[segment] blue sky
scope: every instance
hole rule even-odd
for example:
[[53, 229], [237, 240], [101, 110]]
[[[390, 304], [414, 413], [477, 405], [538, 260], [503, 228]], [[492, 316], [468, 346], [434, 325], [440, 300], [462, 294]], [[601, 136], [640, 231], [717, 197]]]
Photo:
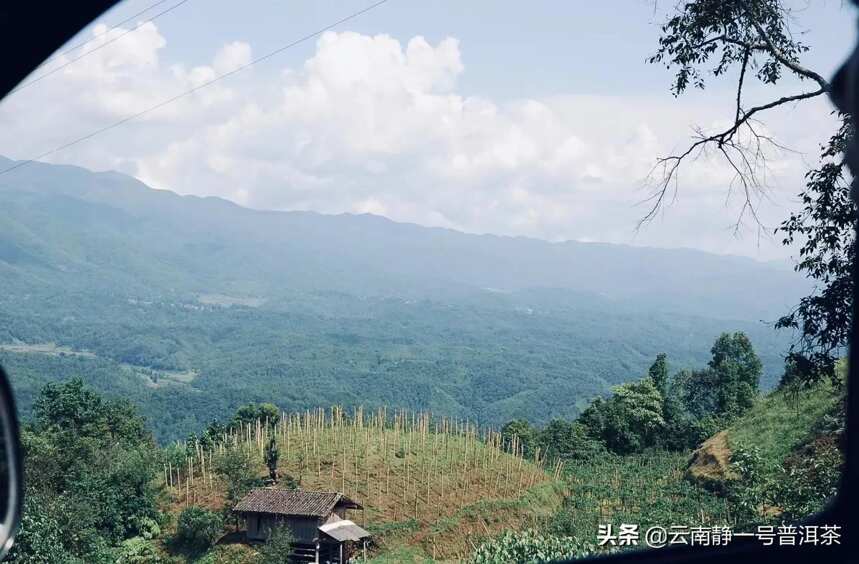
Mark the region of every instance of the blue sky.
[[[674, 0], [558, 1], [389, 1], [373, 11], [177, 103], [82, 144], [50, 156], [47, 160], [126, 172], [154, 186], [187, 194], [214, 195], [262, 209], [308, 209], [326, 213], [375, 213], [399, 220], [476, 232], [699, 249], [782, 261], [793, 253], [767, 234], [795, 207], [803, 173], [834, 125], [824, 99], [784, 108], [765, 117], [767, 130], [798, 153], [773, 153], [768, 196], [759, 203], [765, 230], [752, 223], [733, 229], [742, 202], [727, 196], [732, 177], [716, 160], [705, 158], [683, 171], [678, 200], [642, 232], [634, 228], [645, 210], [638, 204], [650, 192], [645, 177], [656, 158], [688, 145], [692, 127], [717, 128], [733, 116], [732, 76], [675, 100], [668, 91], [672, 74], [644, 61], [656, 48], [659, 28]], [[178, 8], [4, 101], [0, 108], [0, 153], [22, 160], [148, 107], [368, 6], [368, 1], [189, 0]], [[804, 64], [829, 76], [855, 40], [854, 9], [838, 0], [794, 1], [794, 28], [813, 49], [803, 57]], [[152, 0], [127, 0], [69, 43], [91, 40], [86, 50], [123, 31], [92, 37], [152, 4]], [[800, 91], [806, 85], [788, 81], [775, 87], [749, 87], [749, 104]], [[173, 0], [146, 13], [138, 22], [179, 1]]]
[[[344, 29], [372, 35], [386, 33], [404, 42], [419, 34], [432, 43], [450, 36], [460, 39], [466, 72], [459, 84], [465, 95], [489, 95], [500, 98], [535, 97], [568, 93], [611, 94], [626, 91], [657, 94], [664, 93], [671, 73], [645, 63], [645, 58], [655, 50], [657, 33], [673, 0], [611, 0], [600, 2], [577, 0], [534, 0], [527, 2], [504, 0], [428, 0], [424, 1], [390, 0], [386, 4], [344, 25]], [[260, 55], [373, 3], [366, 0], [310, 1], [250, 0], [240, 3], [224, 0], [193, 0], [158, 20], [159, 27], [170, 40], [165, 57], [174, 61], [206, 63], [215, 49], [230, 41], [239, 40], [251, 43]], [[808, 65], [829, 76], [851, 48], [856, 28], [852, 16], [853, 9], [839, 0], [811, 0], [793, 2], [807, 42], [815, 47], [806, 60]], [[101, 19], [109, 23], [120, 21], [152, 4], [152, 0], [125, 0]], [[313, 41], [284, 53], [266, 66], [298, 65], [314, 53]], [[152, 15], [175, 2], [168, 2], [146, 14]]]

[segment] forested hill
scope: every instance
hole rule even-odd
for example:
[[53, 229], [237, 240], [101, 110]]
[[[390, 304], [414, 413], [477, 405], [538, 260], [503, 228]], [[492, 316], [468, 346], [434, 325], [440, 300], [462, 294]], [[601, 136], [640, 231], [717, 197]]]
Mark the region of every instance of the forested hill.
[[[250, 210], [217, 198], [192, 197], [151, 189], [133, 178], [114, 172], [94, 173], [80, 168], [33, 163], [0, 176], [0, 362], [8, 367], [27, 407], [28, 394], [44, 381], [79, 375], [103, 391], [124, 394], [139, 402], [162, 438], [182, 435], [248, 401], [271, 400], [288, 409], [343, 403], [402, 405], [495, 423], [523, 416], [538, 422], [560, 414], [571, 418], [586, 401], [610, 385], [639, 377], [657, 352], [668, 352], [678, 367], [706, 362], [708, 346], [721, 331], [746, 330], [763, 359], [769, 383], [776, 379], [789, 336], [776, 334], [769, 325], [807, 290], [807, 283], [787, 267], [692, 251], [477, 235], [393, 222], [382, 217]], [[0, 169], [14, 163], [0, 157]]]

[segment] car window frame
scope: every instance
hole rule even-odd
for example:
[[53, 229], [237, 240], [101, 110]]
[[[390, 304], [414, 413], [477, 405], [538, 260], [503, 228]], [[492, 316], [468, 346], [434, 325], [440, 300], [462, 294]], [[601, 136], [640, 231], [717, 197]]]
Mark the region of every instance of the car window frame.
[[[777, 558], [782, 562], [808, 562], [816, 558], [825, 561], [848, 561], [851, 554], [859, 555], [859, 550], [851, 536], [856, 520], [849, 507], [857, 497], [857, 455], [859, 451], [859, 423], [856, 372], [859, 366], [859, 351], [851, 344], [849, 352], [849, 373], [846, 397], [846, 447], [845, 464], [838, 493], [824, 510], [800, 522], [809, 525], [840, 525], [841, 529], [841, 544], [830, 546], [762, 546], [756, 539], [734, 538], [729, 545], [718, 547], [694, 547], [684, 546], [632, 551], [624, 553], [575, 559], [575, 562], [603, 562], [607, 563], [648, 562], [672, 563], [697, 562], [754, 562], [758, 564], [764, 558]], [[7, 0], [0, 4], [0, 49], [10, 54], [4, 61], [0, 73], [0, 100], [65, 43], [120, 0], [76, 0], [72, 2], [54, 2], [18, 0]], [[857, 287], [854, 282], [852, 329], [857, 335]], [[857, 280], [859, 269], [854, 261], [853, 268], [853, 281]]]

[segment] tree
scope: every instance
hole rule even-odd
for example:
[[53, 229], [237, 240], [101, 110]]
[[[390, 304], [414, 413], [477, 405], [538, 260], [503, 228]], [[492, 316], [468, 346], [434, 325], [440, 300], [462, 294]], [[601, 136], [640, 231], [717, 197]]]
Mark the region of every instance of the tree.
[[667, 355], [664, 353], [659, 353], [656, 358], [653, 364], [649, 367], [648, 374], [659, 392], [664, 397], [666, 396], [669, 376], [669, 369], [667, 361]]
[[61, 562], [66, 558], [68, 553], [63, 541], [63, 532], [56, 511], [58, 509], [56, 501], [41, 495], [37, 490], [28, 488], [24, 497], [24, 504], [20, 528], [10, 553], [9, 560], [15, 562], [51, 563], [56, 562]]
[[665, 432], [661, 434], [657, 442], [660, 447], [670, 450], [686, 450], [695, 447], [718, 430], [723, 427], [724, 420], [715, 414], [717, 409], [715, 389], [717, 376], [709, 367], [702, 370], [683, 370], [674, 375], [669, 384], [667, 393], [663, 402], [663, 414], [666, 422]]
[[586, 427], [579, 422], [569, 422], [559, 419], [553, 419], [538, 435], [538, 442], [549, 461], [558, 458], [565, 460], [591, 460], [605, 454], [605, 446], [599, 441], [589, 435]]
[[215, 457], [213, 469], [222, 477], [226, 484], [225, 511], [230, 511], [235, 504], [254, 487], [262, 485], [258, 472], [259, 459], [239, 447], [226, 449]]
[[209, 423], [199, 441], [201, 445], [204, 449], [209, 450], [215, 445], [223, 440], [223, 437], [228, 431], [227, 427], [219, 421], [214, 420]]
[[[678, 172], [685, 162], [711, 150], [736, 174], [733, 186], [740, 188], [745, 199], [737, 224], [737, 229], [748, 212], [759, 222], [754, 201], [765, 188], [767, 151], [784, 147], [763, 131], [760, 119], [775, 108], [808, 100], [832, 92], [832, 85], [820, 74], [802, 64], [801, 55], [809, 50], [789, 28], [794, 14], [781, 0], [689, 0], [679, 3], [674, 14], [663, 24], [657, 52], [648, 60], [676, 71], [671, 90], [676, 97], [691, 87], [704, 89], [707, 70], [715, 77], [723, 77], [731, 70], [736, 70], [735, 108], [730, 125], [714, 133], [698, 128], [693, 142], [684, 150], [658, 159], [654, 172], [657, 182], [651, 207], [641, 222], [652, 219], [678, 187]], [[819, 283], [820, 290], [801, 299], [797, 307], [778, 320], [776, 327], [797, 329], [799, 336], [789, 354], [809, 380], [826, 376], [836, 380], [834, 364], [851, 340], [852, 281], [851, 268], [855, 255], [854, 227], [858, 215], [849, 194], [845, 157], [847, 144], [853, 133], [848, 114], [834, 112], [838, 125], [829, 140], [822, 146], [818, 165], [805, 173], [805, 188], [799, 195], [803, 208], [794, 212], [775, 230], [783, 235], [783, 245], [800, 244], [800, 259], [794, 268]], [[744, 93], [751, 79], [772, 86], [788, 76], [812, 87], [753, 106], [745, 105]]]
[[662, 397], [650, 378], [647, 377], [639, 381], [625, 384], [613, 388], [613, 395], [607, 399], [596, 398], [578, 419], [587, 429], [590, 435], [599, 439], [612, 451], [619, 454], [627, 454], [640, 451], [646, 447], [654, 445], [660, 431], [664, 430], [665, 422], [662, 412]]
[[278, 473], [277, 469], [279, 456], [279, 452], [276, 441], [274, 436], [272, 436], [266, 447], [264, 455], [264, 460], [269, 472], [269, 477], [273, 483], [277, 483], [278, 479]]
[[536, 431], [527, 420], [521, 419], [517, 419], [506, 423], [501, 430], [502, 447], [508, 450], [512, 448], [515, 442], [521, 450], [523, 456], [529, 457], [533, 455], [537, 446], [537, 440]]
[[257, 421], [272, 426], [276, 425], [280, 419], [280, 410], [274, 404], [268, 403], [258, 403], [256, 404], [247, 404], [239, 408], [236, 412], [232, 421], [232, 425], [236, 426], [240, 424], [249, 425], [256, 425]]
[[216, 541], [223, 531], [223, 519], [218, 513], [195, 506], [184, 508], [179, 516], [174, 541], [178, 547], [196, 554], [204, 552]]
[[785, 246], [801, 240], [800, 255], [801, 259], [795, 268], [823, 285], [819, 292], [803, 298], [794, 310], [779, 319], [776, 326], [798, 330], [800, 337], [789, 353], [788, 360], [796, 366], [806, 384], [810, 384], [826, 376], [836, 384], [841, 383], [835, 364], [852, 339], [852, 303], [853, 285], [852, 266], [856, 258], [856, 243], [853, 230], [857, 220], [857, 212], [845, 179], [846, 151], [848, 142], [853, 136], [852, 124], [845, 115], [840, 129], [821, 150], [820, 166], [806, 173], [807, 188], [800, 196], [803, 207], [781, 224]]
[[157, 448], [142, 419], [126, 400], [107, 400], [83, 385], [79, 379], [60, 384], [49, 384], [43, 388], [34, 404], [34, 421], [22, 429], [22, 444], [24, 456], [28, 503], [25, 507], [23, 540], [16, 551], [16, 558], [21, 561], [43, 561], [40, 556], [60, 549], [67, 557], [89, 562], [114, 561], [110, 552], [124, 540], [140, 535], [161, 517], [157, 507], [157, 488], [155, 478], [161, 471]]
[[257, 564], [280, 564], [288, 561], [293, 551], [294, 537], [288, 526], [282, 525], [273, 528], [266, 543], [260, 549]]
[[738, 332], [733, 334], [723, 333], [718, 337], [711, 350], [712, 358], [708, 365], [716, 377], [716, 414], [733, 416], [740, 414], [750, 408], [758, 394], [759, 382], [762, 371], [762, 363], [755, 352], [749, 339], [744, 333]]
[[699, 370], [683, 370], [676, 374], [672, 383], [672, 399], [676, 400], [675, 406], [689, 413], [693, 418], [700, 419], [715, 414], [718, 410], [717, 398], [718, 376], [712, 369], [706, 368]]
[[672, 381], [666, 406], [666, 419], [679, 419], [687, 414], [695, 420], [710, 418], [729, 419], [741, 414], [752, 406], [758, 394], [759, 382], [762, 371], [762, 365], [747, 336], [741, 332], [730, 334], [725, 332], [717, 338], [711, 349], [712, 356], [706, 369], [698, 370], [685, 370], [678, 373]]

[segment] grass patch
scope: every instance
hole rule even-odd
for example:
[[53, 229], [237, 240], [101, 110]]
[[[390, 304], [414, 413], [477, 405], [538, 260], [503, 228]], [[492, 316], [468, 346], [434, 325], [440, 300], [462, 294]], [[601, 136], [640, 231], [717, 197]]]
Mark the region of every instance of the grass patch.
[[369, 559], [367, 564], [397, 564], [401, 563], [418, 564], [430, 563], [435, 562], [428, 556], [417, 546], [400, 546], [386, 553], [378, 555]]
[[817, 423], [830, 408], [838, 401], [839, 393], [830, 383], [823, 381], [812, 388], [798, 391], [778, 390], [761, 399], [751, 410], [736, 421], [727, 429], [728, 444], [758, 448], [765, 459], [780, 462], [795, 448], [810, 438]]

